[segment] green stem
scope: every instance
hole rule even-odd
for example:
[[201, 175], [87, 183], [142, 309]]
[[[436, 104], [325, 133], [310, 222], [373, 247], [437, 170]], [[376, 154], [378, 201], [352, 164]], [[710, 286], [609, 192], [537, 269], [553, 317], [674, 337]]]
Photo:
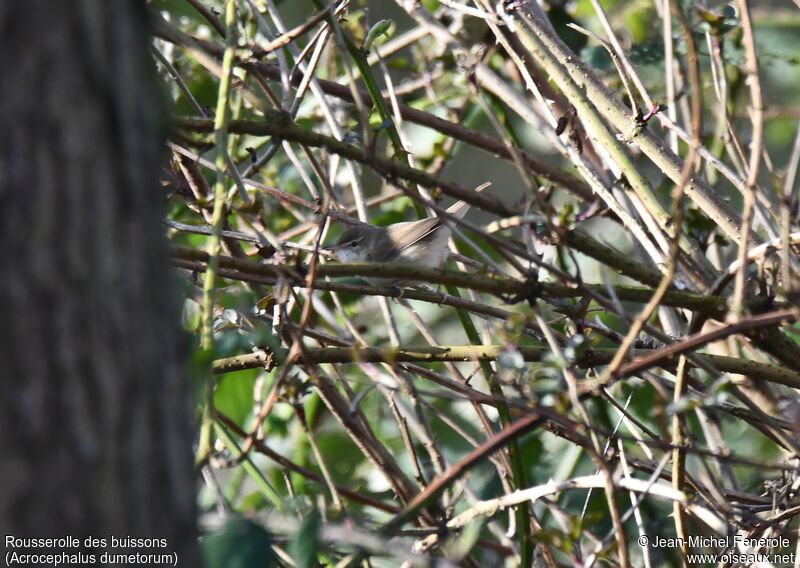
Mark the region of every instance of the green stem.
[[[521, 566], [531, 566], [533, 550], [529, 507], [528, 503], [522, 503], [515, 510], [516, 523], [520, 540]], [[508, 406], [504, 401], [504, 395], [488, 359], [479, 359], [479, 363], [484, 374], [491, 393], [497, 400], [496, 408], [503, 428], [507, 427], [513, 422]], [[513, 439], [508, 444], [508, 452], [511, 465], [514, 488], [518, 490], [527, 487], [524, 465], [517, 440]], [[456, 311], [467, 336], [473, 346], [481, 346], [482, 342], [478, 332], [467, 311], [462, 309], [457, 309]], [[459, 291], [451, 286], [446, 289], [452, 295], [459, 296]]]
[[[214, 306], [216, 273], [218, 268], [222, 229], [225, 221], [226, 193], [225, 175], [228, 137], [228, 123], [230, 119], [229, 97], [236, 42], [236, 1], [228, 0], [225, 13], [226, 35], [226, 47], [223, 58], [222, 76], [220, 81], [214, 127], [216, 154], [216, 180], [214, 190], [214, 207], [212, 215], [212, 231], [208, 244], [208, 263], [203, 290], [201, 336], [200, 348], [205, 351], [213, 351], [213, 310]], [[210, 407], [213, 394], [213, 382], [209, 380], [207, 386], [206, 400], [202, 415], [198, 448], [195, 463], [199, 465], [205, 462], [212, 449], [212, 437], [213, 423], [211, 418]]]
[[[249, 456], [242, 461], [242, 466], [272, 505], [277, 511], [285, 511], [284, 501], [280, 495], [261, 471], [251, 460]], [[224, 427], [220, 427], [216, 430], [235, 460], [241, 456], [241, 449]]]

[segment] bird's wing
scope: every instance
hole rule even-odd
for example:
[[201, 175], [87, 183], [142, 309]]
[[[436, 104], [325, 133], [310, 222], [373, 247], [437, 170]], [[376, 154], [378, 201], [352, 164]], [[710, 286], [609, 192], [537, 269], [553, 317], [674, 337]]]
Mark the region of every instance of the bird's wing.
[[[443, 219], [439, 217], [433, 217], [422, 220], [394, 224], [386, 227], [386, 236], [391, 242], [391, 252], [384, 260], [391, 261], [412, 246], [432, 238], [435, 232], [443, 226]], [[458, 217], [463, 217], [469, 207], [468, 203], [459, 201], [446, 210], [448, 214]], [[441, 238], [448, 239], [450, 234], [449, 224], [442, 229]], [[484, 183], [474, 190], [479, 193], [492, 184]]]
[[392, 241], [394, 250], [392, 258], [400, 254], [409, 247], [414, 245], [431, 237], [437, 229], [441, 227], [442, 221], [438, 217], [403, 223], [397, 223], [386, 227], [388, 237]]

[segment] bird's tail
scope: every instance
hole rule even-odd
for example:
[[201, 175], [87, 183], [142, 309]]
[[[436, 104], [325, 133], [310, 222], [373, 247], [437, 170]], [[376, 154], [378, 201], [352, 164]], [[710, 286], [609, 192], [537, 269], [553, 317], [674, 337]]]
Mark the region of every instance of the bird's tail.
[[[459, 201], [452, 205], [446, 210], [448, 214], [461, 218], [465, 215], [469, 208], [470, 204], [464, 201]], [[475, 188], [474, 191], [479, 193], [491, 185], [491, 182], [486, 182]]]

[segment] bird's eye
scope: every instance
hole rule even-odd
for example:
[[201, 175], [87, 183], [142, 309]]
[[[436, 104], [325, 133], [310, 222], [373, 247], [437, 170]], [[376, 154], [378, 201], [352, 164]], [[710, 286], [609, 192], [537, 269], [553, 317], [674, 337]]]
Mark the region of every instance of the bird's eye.
[[348, 245], [352, 248], [356, 248], [358, 246], [358, 242], [356, 241], [351, 241], [350, 245]]

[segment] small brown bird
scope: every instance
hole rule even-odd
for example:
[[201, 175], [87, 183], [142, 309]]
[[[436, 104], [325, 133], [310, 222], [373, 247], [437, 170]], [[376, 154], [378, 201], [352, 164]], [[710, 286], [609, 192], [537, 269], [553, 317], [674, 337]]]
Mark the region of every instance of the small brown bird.
[[[335, 243], [325, 249], [333, 253], [337, 260], [344, 262], [398, 263], [430, 268], [439, 268], [449, 255], [447, 244], [452, 232], [450, 222], [443, 216], [408, 222], [401, 222], [382, 227], [371, 225], [366, 223], [346, 229]], [[471, 205], [463, 201], [459, 201], [446, 210], [448, 214], [462, 219]], [[474, 190], [480, 192], [491, 184], [485, 183]]]

